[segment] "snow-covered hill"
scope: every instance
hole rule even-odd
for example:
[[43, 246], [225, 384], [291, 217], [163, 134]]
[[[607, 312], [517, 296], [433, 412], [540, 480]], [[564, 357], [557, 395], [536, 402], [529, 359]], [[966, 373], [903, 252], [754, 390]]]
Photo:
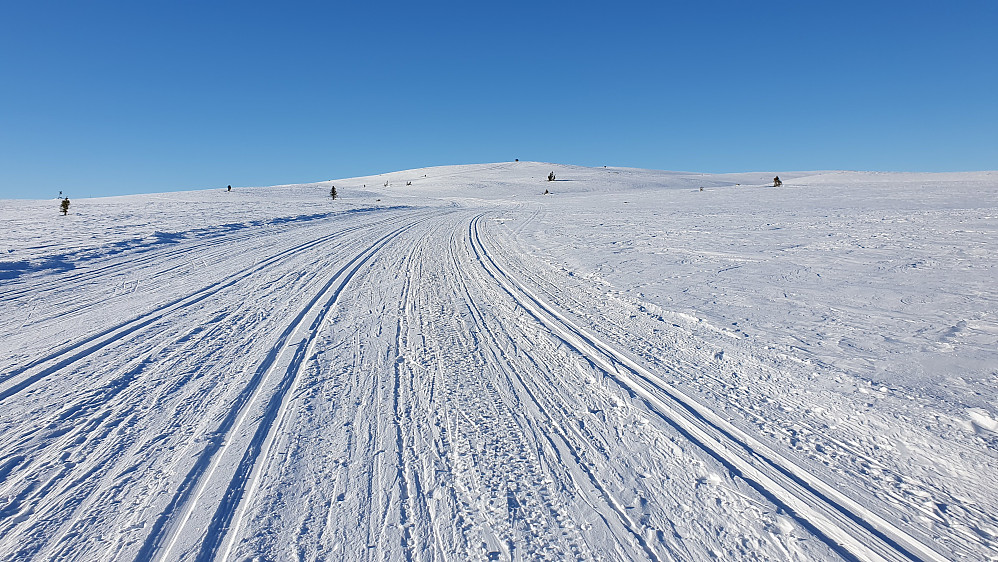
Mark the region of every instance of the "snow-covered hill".
[[60, 216], [57, 201], [0, 201], [0, 481], [0, 560], [682, 560], [727, 559], [998, 560], [998, 246], [998, 173], [771, 172], [717, 175], [515, 162], [429, 168], [309, 184], [73, 200], [68, 216]]

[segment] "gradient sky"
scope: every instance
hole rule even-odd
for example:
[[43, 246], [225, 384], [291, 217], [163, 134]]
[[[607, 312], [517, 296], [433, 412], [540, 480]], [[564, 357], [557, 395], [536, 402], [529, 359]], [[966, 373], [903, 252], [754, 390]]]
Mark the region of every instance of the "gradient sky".
[[998, 169], [998, 10], [996, 1], [592, 2], [238, 2], [187, 1], [67, 2], [8, 0], [0, 3], [0, 198], [50, 198], [61, 190], [71, 197], [316, 181], [434, 165], [520, 160], [708, 172], [834, 169], [936, 171]]

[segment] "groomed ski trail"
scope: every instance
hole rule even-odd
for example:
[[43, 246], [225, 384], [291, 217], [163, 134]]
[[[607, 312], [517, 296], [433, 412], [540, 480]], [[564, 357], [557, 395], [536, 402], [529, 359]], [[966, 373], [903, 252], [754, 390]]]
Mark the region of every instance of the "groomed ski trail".
[[[48, 276], [52, 283], [36, 290], [24, 283], [2, 290], [19, 302], [55, 299], [25, 320], [48, 342], [9, 359], [0, 380], [0, 404], [9, 410], [0, 427], [0, 552], [3, 559], [195, 560], [295, 559], [308, 560], [571, 560], [834, 559], [881, 561], [941, 561], [951, 555], [856, 495], [856, 488], [844, 489], [670, 380], [678, 373], [692, 380], [702, 367], [640, 334], [628, 340], [626, 319], [612, 317], [608, 330], [595, 330], [577, 317], [597, 311], [598, 290], [558, 293], [556, 277], [530, 271], [533, 263], [505, 244], [538, 217], [536, 208], [505, 202], [496, 205], [461, 199], [450, 206], [388, 208], [373, 213], [323, 214], [269, 228], [220, 230], [216, 237], [124, 255], [113, 263]], [[91, 302], [78, 294], [93, 284], [145, 276], [165, 279], [151, 298], [133, 290], [113, 291]], [[64, 335], [60, 330], [59, 304], [86, 327]], [[119, 315], [103, 317], [99, 305], [120, 299]]]
[[892, 561], [911, 560], [946, 561], [944, 557], [931, 548], [877, 515], [737, 428], [595, 336], [576, 325], [564, 315], [540, 299], [507, 272], [489, 253], [481, 238], [480, 225], [483, 215], [478, 215], [469, 226], [469, 239], [480, 262], [506, 291], [537, 320], [627, 388], [644, 399], [652, 410], [679, 428], [707, 452], [721, 460], [737, 473], [758, 485], [761, 491], [791, 510], [828, 539], [859, 559]]

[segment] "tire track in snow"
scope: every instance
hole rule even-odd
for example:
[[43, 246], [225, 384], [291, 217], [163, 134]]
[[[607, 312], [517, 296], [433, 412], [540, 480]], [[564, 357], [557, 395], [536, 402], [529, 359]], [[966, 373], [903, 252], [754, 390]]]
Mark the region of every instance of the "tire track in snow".
[[732, 425], [580, 327], [538, 298], [528, 289], [506, 272], [505, 268], [493, 259], [481, 240], [480, 214], [469, 224], [469, 237], [474, 253], [481, 264], [514, 300], [573, 349], [598, 366], [621, 385], [642, 398], [650, 408], [734, 473], [738, 474], [764, 495], [793, 513], [836, 551], [862, 560], [891, 561], [916, 560], [944, 561], [944, 557], [931, 548], [875, 514]]
[[[313, 353], [317, 332], [345, 286], [361, 267], [391, 240], [415, 225], [419, 221], [414, 221], [387, 234], [358, 254], [333, 275], [326, 284], [286, 329], [250, 383], [234, 402], [217, 433], [220, 437], [202, 453], [167, 508], [160, 516], [138, 554], [139, 559], [157, 558], [169, 561], [175, 548], [181, 548], [178, 557], [186, 558], [196, 549], [196, 560], [210, 560], [214, 557], [229, 531], [230, 523], [235, 527], [231, 537], [237, 537], [244, 518], [248, 501], [259, 484], [260, 456], [270, 455], [275, 423], [286, 415], [288, 400], [308, 357]], [[196, 533], [195, 545], [178, 546], [185, 534], [199, 504], [203, 499], [210, 484], [221, 478], [229, 480], [213, 514], [202, 532]], [[215, 475], [225, 461], [236, 461], [233, 474], [228, 477]], [[247, 421], [254, 405], [265, 400], [259, 421]], [[270, 379], [283, 370], [279, 380], [274, 383], [272, 394], [266, 399], [261, 391], [270, 384]], [[166, 530], [172, 515], [182, 509], [184, 513], [174, 529]], [[234, 446], [244, 448], [243, 455], [229, 449]], [[246, 485], [250, 486], [249, 496], [244, 498]], [[291, 346], [296, 350], [289, 357], [287, 351]], [[169, 540], [161, 553], [162, 542]], [[286, 343], [301, 338], [297, 344]], [[257, 423], [255, 430], [250, 425]]]

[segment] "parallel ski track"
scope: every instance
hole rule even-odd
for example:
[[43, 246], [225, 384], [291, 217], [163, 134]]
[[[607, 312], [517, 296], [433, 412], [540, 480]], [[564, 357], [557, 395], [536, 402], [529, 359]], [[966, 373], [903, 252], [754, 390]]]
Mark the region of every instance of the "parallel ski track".
[[[263, 473], [273, 461], [281, 434], [287, 429], [290, 409], [286, 403], [298, 394], [298, 384], [301, 379], [300, 374], [309, 358], [315, 355], [319, 332], [318, 328], [324, 325], [344, 288], [352, 281], [361, 267], [370, 262], [379, 251], [407, 230], [417, 226], [418, 221], [390, 234], [375, 250], [366, 254], [342, 280], [329, 300], [318, 314], [309, 331], [307, 348], [299, 360], [291, 387], [285, 393], [285, 397], [272, 429], [264, 442], [262, 452], [249, 479], [250, 487], [243, 497], [226, 533], [224, 553], [221, 560], [231, 560], [238, 543], [241, 532], [264, 477]], [[408, 255], [401, 263], [406, 265], [405, 283], [401, 297], [401, 303], [406, 303], [413, 278], [412, 270], [415, 255], [421, 244], [417, 241], [412, 247]], [[410, 497], [407, 491], [401, 444], [398, 451], [398, 478], [403, 500]], [[196, 560], [212, 560], [218, 552], [218, 545], [215, 549], [204, 548]], [[396, 374], [396, 384], [393, 405], [398, 408], [398, 372], [400, 365], [396, 360], [394, 367]], [[403, 438], [399, 423], [400, 417], [396, 409], [395, 420], [397, 442]], [[402, 548], [407, 560], [411, 560], [411, 545], [403, 544]], [[402, 523], [406, 523], [406, 510], [404, 504], [400, 506]], [[394, 352], [398, 356], [398, 341]]]
[[[513, 359], [505, 356], [499, 337], [489, 325], [484, 314], [472, 296], [468, 285], [467, 272], [458, 280], [460, 291], [469, 310], [478, 332], [487, 338], [491, 345], [483, 346], [501, 355], [496, 357], [495, 363], [499, 366], [511, 388], [517, 389], [518, 394], [525, 395], [524, 399], [529, 400], [546, 419], [539, 422], [548, 430], [540, 433], [554, 451], [567, 451], [578, 472], [584, 475], [588, 481], [599, 494], [599, 498], [592, 498], [585, 487], [577, 484], [575, 490], [579, 493], [587, 497], [586, 502], [594, 507], [598, 504], [604, 504], [609, 511], [595, 510], [609, 529], [620, 529], [610, 519], [615, 516], [623, 531], [643, 550], [650, 560], [657, 562], [661, 560], [644, 538], [636, 525], [627, 514], [625, 508], [611, 496], [607, 487], [586, 464], [568, 436], [564, 432], [563, 428], [551, 415], [515, 369], [509, 369], [504, 367]], [[459, 261], [458, 254], [458, 246], [466, 243], [466, 236], [458, 240], [456, 236], [451, 241], [451, 259], [456, 271], [464, 270]], [[575, 555], [577, 559], [590, 558], [593, 554], [576, 550]], [[579, 546], [585, 542], [579, 536], [576, 540]], [[616, 532], [611, 536], [618, 537]]]
[[[397, 465], [396, 480], [399, 496], [399, 524], [401, 528], [401, 548], [404, 559], [408, 562], [413, 561], [413, 552], [416, 546], [412, 530], [423, 523], [413, 514], [420, 513], [426, 516], [428, 512], [417, 472], [414, 468], [414, 459], [411, 458], [412, 448], [405, 445], [406, 437], [411, 435], [411, 403], [407, 404], [408, 409], [404, 409], [401, 404], [402, 382], [405, 359], [403, 355], [403, 327], [411, 312], [413, 283], [419, 281], [416, 273], [419, 269], [416, 257], [426, 239], [430, 237], [431, 232], [413, 244], [405, 259], [406, 271], [399, 307], [399, 319], [397, 323], [391, 352], [397, 357], [392, 366], [392, 418], [395, 431], [395, 461]], [[410, 431], [403, 431], [403, 411], [408, 414]], [[382, 527], [387, 522], [383, 520]], [[439, 223], [434, 229], [439, 228]]]
[[[117, 369], [120, 373], [90, 390], [85, 391], [49, 416], [49, 420], [29, 425], [27, 432], [5, 438], [9, 445], [17, 446], [0, 460], [0, 479], [6, 488], [17, 489], [21, 482], [38, 477], [38, 469], [25, 467], [22, 463], [30, 462], [32, 466], [57, 467], [64, 464], [61, 460], [72, 451], [90, 457], [95, 453], [117, 455], [115, 451], [108, 449], [99, 442], [128, 417], [134, 417], [133, 410], [111, 410], [105, 405], [112, 402], [132, 384], [145, 365], [154, 357], [162, 361], [161, 351], [176, 344], [181, 347], [170, 352], [171, 357], [195, 350], [198, 343], [224, 327], [211, 322], [207, 327], [198, 325], [193, 331], [179, 339], [174, 338], [164, 339], [157, 333], [150, 334], [148, 346]], [[74, 494], [78, 499], [71, 502], [67, 506], [90, 504], [92, 498], [76, 493], [73, 488], [88, 489], [87, 482], [75, 476], [69, 481], [67, 469], [62, 468], [51, 478], [46, 477], [44, 485], [27, 487], [15, 496], [10, 496], [4, 509], [8, 511], [20, 505], [30, 505], [39, 494]], [[288, 249], [262, 263], [226, 278], [230, 284], [242, 280], [262, 267], [272, 266], [333, 237], [338, 243], [347, 244], [342, 234], [367, 228], [376, 229], [385, 224], [398, 224], [401, 217], [396, 216], [383, 221], [352, 227]], [[55, 504], [42, 503], [34, 508], [31, 519], [45, 519], [64, 507], [63, 503]], [[31, 451], [23, 449], [35, 433], [47, 433], [57, 437], [55, 441], [46, 439], [35, 445]], [[64, 553], [73, 543], [59, 538], [57, 548]], [[99, 470], [111, 460], [105, 457], [90, 473]], [[50, 529], [45, 532], [48, 536], [60, 536], [61, 532]], [[200, 331], [198, 339], [188, 337]], [[217, 433], [213, 433], [212, 441], [218, 441]], [[73, 522], [55, 523], [63, 527]], [[209, 295], [195, 295], [199, 300]], [[15, 519], [8, 519], [6, 523], [14, 523]]]
[[[993, 521], [994, 517], [987, 508], [974, 503], [961, 502], [952, 496], [952, 492], [912, 478], [905, 471], [904, 463], [887, 466], [884, 458], [873, 455], [871, 449], [835, 436], [824, 427], [810, 422], [806, 416], [790, 418], [767, 416], [754, 409], [744, 411], [749, 422], [757, 426], [766, 437], [783, 441], [788, 448], [794, 448], [791, 437], [812, 438], [821, 445], [823, 459], [810, 458], [811, 465], [802, 465], [810, 471], [816, 465], [821, 475], [821, 463], [834, 464], [860, 473], [869, 465], [883, 472], [882, 480], [890, 484], [878, 489], [867, 488], [878, 500], [874, 510], [883, 515], [896, 513], [904, 522], [924, 514], [956, 532], [934, 538], [935, 526], [903, 526], [905, 531], [952, 558], [976, 559], [984, 552], [995, 552], [994, 541], [981, 534], [965, 530], [973, 527], [969, 520]], [[588, 328], [606, 341], [613, 341], [618, 349], [626, 349], [648, 369], [670, 379], [689, 380], [691, 372], [708, 393], [716, 394], [719, 400], [752, 400], [752, 395], [740, 393], [748, 391], [727, 377], [714, 365], [704, 365], [670, 347], [662, 347], [662, 339], [642, 337], [628, 317], [635, 310], [654, 318], [660, 314], [645, 308], [646, 300], [631, 300], [631, 310], [611, 306], [596, 324], [587, 324]], [[592, 299], [602, 297], [596, 286], [589, 286], [581, 299], [578, 292], [584, 287], [573, 288], [557, 284], [555, 278], [539, 274], [537, 267], [515, 259], [518, 249], [513, 239], [536, 214], [520, 221], [506, 222], [502, 245], [493, 243], [494, 258], [505, 263], [510, 273], [534, 289], [534, 294], [570, 315], [578, 311], [591, 310]], [[936, 513], [913, 501], [913, 497], [933, 497], [940, 503], [960, 503], [960, 509]], [[810, 406], [789, 394], [781, 394], [778, 401], [786, 407], [803, 410]], [[814, 370], [833, 371], [834, 367], [810, 356]], [[752, 357], [750, 366], [761, 369], [773, 369], [772, 365], [760, 362], [760, 357]], [[851, 420], [839, 420], [838, 425], [843, 428], [852, 424]], [[961, 522], [954, 517], [959, 511], [967, 514]], [[868, 428], [858, 428], [857, 433], [868, 434]], [[681, 338], [670, 345], [683, 345]], [[808, 457], [814, 453], [812, 449], [803, 454]]]
[[841, 554], [861, 560], [880, 561], [946, 561], [945, 557], [858, 503], [734, 426], [578, 325], [536, 296], [494, 259], [482, 240], [481, 213], [469, 223], [469, 239], [476, 257], [488, 273], [520, 306], [572, 348], [596, 365], [619, 384], [641, 397], [649, 408], [771, 500], [787, 509]]
[[[58, 286], [40, 288], [30, 281], [0, 288], [0, 299], [11, 300], [27, 294], [33, 294], [62, 290], [67, 283], [78, 284], [100, 278], [123, 268], [133, 268], [140, 265], [163, 263], [167, 258], [220, 247], [230, 247], [235, 243], [260, 236], [258, 228], [289, 230], [301, 222], [300, 217], [279, 217], [268, 221], [222, 225], [213, 229], [209, 227], [204, 232], [194, 231], [180, 232], [175, 234], [195, 236], [192, 238], [185, 238], [177, 245], [160, 243], [138, 244], [132, 248], [125, 249], [108, 257], [112, 262], [89, 266], [89, 262], [105, 260], [89, 255], [82, 260], [83, 267], [61, 275]], [[328, 219], [343, 215], [345, 213], [324, 213], [320, 215], [311, 215], [305, 220], [316, 221]]]
[[[6, 490], [17, 490], [25, 481], [33, 480], [46, 469], [61, 466], [63, 457], [71, 454], [91, 458], [95, 453], [94, 447], [106, 448], [98, 443], [111, 430], [132, 414], [133, 410], [120, 403], [119, 395], [124, 395], [148, 363], [197, 351], [200, 342], [209, 340], [226, 326], [218, 321], [198, 325], [179, 338], [156, 331], [143, 338], [143, 347], [138, 353], [126, 358], [127, 362], [114, 367], [114, 373], [106, 380], [95, 379], [88, 381], [89, 386], [71, 394], [44, 418], [22, 426], [13, 426], [2, 438], [3, 451], [0, 455], [0, 482]], [[41, 501], [37, 493], [76, 493], [66, 486], [75, 486], [74, 481], [61, 482], [61, 477], [49, 479], [44, 486], [25, 489], [4, 502], [3, 510], [13, 509], [13, 506]], [[42, 514], [65, 506], [61, 504], [40, 503], [34, 510], [33, 519], [44, 518]], [[297, 246], [287, 251], [296, 252], [315, 245], [311, 243]], [[352, 228], [332, 234], [336, 236], [357, 229]], [[278, 256], [281, 260], [288, 259], [287, 253]], [[269, 266], [276, 266], [278, 261], [270, 260]], [[177, 389], [181, 381], [174, 381], [173, 387]], [[175, 346], [166, 356], [162, 352]], [[45, 439], [37, 439], [37, 435], [44, 435]], [[64, 361], [59, 367], [68, 366]], [[85, 495], [79, 501], [86, 502]], [[138, 335], [131, 333], [133, 339]]]
[[96, 351], [125, 337], [132, 335], [153, 323], [173, 313], [202, 301], [218, 291], [252, 277], [261, 271], [293, 257], [296, 253], [337, 239], [347, 233], [367, 228], [372, 225], [357, 225], [303, 243], [283, 251], [214, 283], [205, 286], [187, 295], [171, 300], [144, 314], [64, 345], [50, 354], [13, 369], [0, 377], [0, 403], [48, 376], [92, 354]]
[[[274, 438], [273, 429], [283, 423], [291, 397], [307, 361], [314, 353], [319, 330], [344, 289], [360, 268], [391, 241], [420, 222], [420, 218], [388, 233], [359, 253], [334, 274], [285, 330], [249, 384], [231, 406], [217, 433], [225, 437], [206, 449], [178, 489], [169, 505], [161, 514], [138, 554], [137, 559], [169, 560], [178, 538], [184, 533], [195, 507], [225, 456], [225, 451], [234, 442], [228, 437], [248, 423], [256, 423], [256, 429], [227, 485], [225, 493], [206, 528], [194, 559], [200, 561], [214, 559], [224, 540], [229, 537], [229, 549], [238, 537], [251, 498], [259, 484], [261, 459], [271, 455]], [[261, 384], [276, 373], [281, 377], [274, 393], [267, 397], [260, 395]], [[251, 404], [266, 399], [263, 417], [258, 420], [247, 420]], [[183, 510], [177, 525], [170, 525], [173, 515]], [[298, 345], [287, 343], [300, 338]]]

